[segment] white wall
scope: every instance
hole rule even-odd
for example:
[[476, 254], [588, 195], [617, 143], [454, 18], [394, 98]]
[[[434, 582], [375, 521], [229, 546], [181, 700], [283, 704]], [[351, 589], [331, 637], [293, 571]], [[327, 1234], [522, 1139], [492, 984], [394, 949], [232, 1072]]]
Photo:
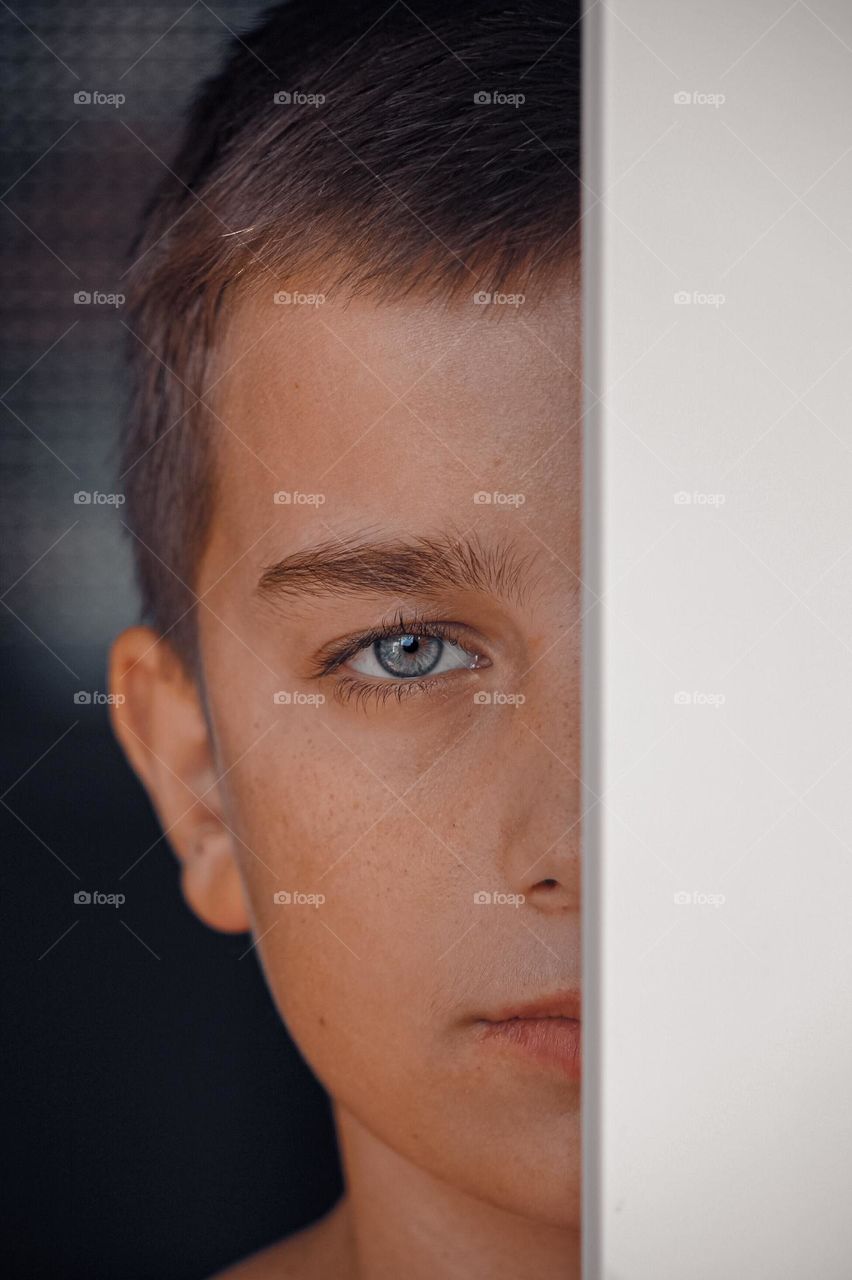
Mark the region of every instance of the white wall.
[[[586, 824], [586, 1280], [848, 1280], [852, 1273], [852, 253], [852, 7], [847, 0], [607, 0], [590, 8], [587, 29], [586, 305], [587, 459], [586, 779], [599, 798]], [[678, 292], [717, 297], [678, 304]]]

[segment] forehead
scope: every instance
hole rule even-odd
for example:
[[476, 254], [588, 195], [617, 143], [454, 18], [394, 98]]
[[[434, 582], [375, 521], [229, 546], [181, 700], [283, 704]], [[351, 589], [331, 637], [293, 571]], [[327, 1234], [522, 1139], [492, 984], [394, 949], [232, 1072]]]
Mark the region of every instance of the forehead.
[[[400, 531], [421, 530], [447, 521], [460, 528], [521, 508], [525, 518], [548, 517], [558, 499], [571, 505], [579, 485], [579, 420], [582, 410], [580, 308], [577, 286], [566, 282], [525, 300], [476, 302], [473, 293], [450, 304], [411, 298], [391, 302], [325, 297], [304, 281], [276, 301], [274, 288], [240, 300], [232, 311], [213, 377], [218, 491], [212, 529], [245, 540], [276, 518], [290, 528], [296, 546], [312, 524], [341, 530], [370, 524]], [[274, 504], [275, 493], [290, 495], [285, 504]], [[483, 491], [493, 500], [482, 505]]]

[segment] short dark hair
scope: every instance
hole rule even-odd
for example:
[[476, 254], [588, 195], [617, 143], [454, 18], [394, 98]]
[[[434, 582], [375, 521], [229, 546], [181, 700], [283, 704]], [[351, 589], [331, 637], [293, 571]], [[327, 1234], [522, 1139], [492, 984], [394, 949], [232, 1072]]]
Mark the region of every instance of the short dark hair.
[[235, 291], [307, 271], [321, 286], [372, 294], [378, 299], [407, 293], [452, 296], [550, 276], [553, 268], [575, 258], [580, 244], [580, 4], [578, 0], [401, 0], [295, 0], [274, 7], [254, 30], [234, 42], [221, 72], [201, 86], [173, 169], [147, 209], [130, 276], [128, 312], [133, 391], [123, 450], [124, 487], [145, 617], [189, 664], [195, 654], [195, 576], [216, 494], [213, 448], [217, 421], [203, 400], [226, 298]]

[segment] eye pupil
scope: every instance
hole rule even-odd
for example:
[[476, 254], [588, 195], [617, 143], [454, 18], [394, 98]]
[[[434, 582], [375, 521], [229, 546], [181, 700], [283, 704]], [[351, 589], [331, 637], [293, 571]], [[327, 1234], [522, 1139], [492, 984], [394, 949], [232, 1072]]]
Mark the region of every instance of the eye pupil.
[[419, 646], [419, 641], [417, 637], [412, 635], [408, 635], [401, 638], [401, 647], [408, 653], [416, 652]]

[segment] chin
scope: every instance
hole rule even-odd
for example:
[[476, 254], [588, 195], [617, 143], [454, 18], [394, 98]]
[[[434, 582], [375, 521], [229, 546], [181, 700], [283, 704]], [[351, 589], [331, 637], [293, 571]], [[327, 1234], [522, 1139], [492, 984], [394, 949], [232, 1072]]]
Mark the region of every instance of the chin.
[[493, 1161], [470, 1164], [461, 1151], [451, 1167], [438, 1155], [434, 1162], [428, 1161], [432, 1172], [460, 1191], [496, 1208], [553, 1229], [579, 1231], [581, 1219], [581, 1166], [579, 1122], [576, 1135], [566, 1136], [565, 1125], [556, 1122], [546, 1142], [532, 1139], [526, 1146], [522, 1129], [507, 1134], [504, 1125], [495, 1125], [488, 1140], [480, 1140], [479, 1148], [493, 1153]]

